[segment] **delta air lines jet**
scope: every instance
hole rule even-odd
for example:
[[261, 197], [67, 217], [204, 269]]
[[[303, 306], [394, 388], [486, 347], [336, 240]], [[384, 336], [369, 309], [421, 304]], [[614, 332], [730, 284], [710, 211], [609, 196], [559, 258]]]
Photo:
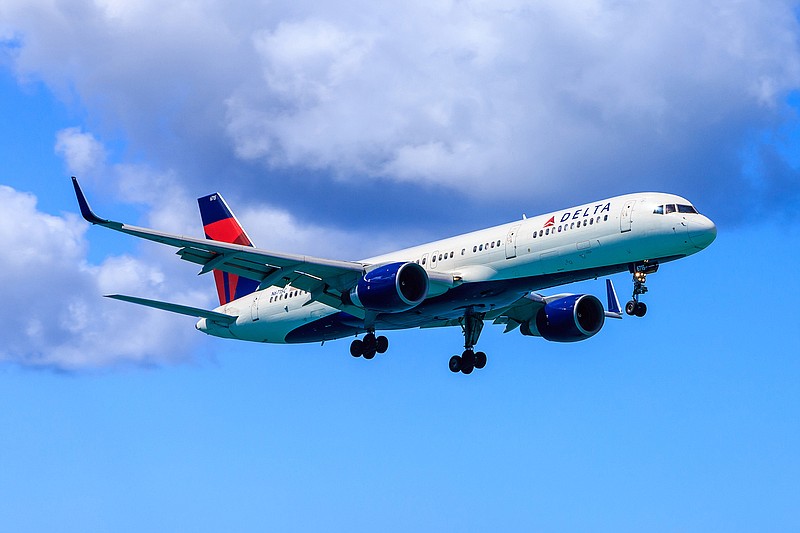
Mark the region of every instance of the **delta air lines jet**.
[[633, 293], [624, 310], [628, 315], [644, 317], [647, 307], [639, 298], [647, 291], [646, 276], [656, 272], [660, 265], [696, 253], [711, 244], [716, 236], [716, 226], [687, 200], [676, 195], [650, 192], [619, 196], [505, 224], [358, 261], [341, 261], [257, 249], [218, 192], [198, 199], [206, 240], [175, 235], [100, 218], [92, 211], [75, 177], [73, 183], [82, 215], [90, 223], [174, 247], [181, 259], [201, 265], [200, 273], [213, 272], [220, 304], [214, 311], [125, 295], [108, 297], [199, 318], [195, 328], [207, 334], [225, 338], [271, 343], [304, 343], [356, 337], [350, 344], [350, 355], [370, 359], [388, 349], [388, 338], [375, 332], [400, 329], [460, 326], [464, 336], [464, 352], [449, 359], [449, 370], [467, 374], [486, 365], [486, 353], [474, 350], [486, 321], [551, 341], [570, 342], [588, 339], [600, 331], [606, 318], [623, 318], [612, 280], [606, 280], [607, 307], [591, 294], [540, 295], [542, 289], [626, 271], [633, 275]]

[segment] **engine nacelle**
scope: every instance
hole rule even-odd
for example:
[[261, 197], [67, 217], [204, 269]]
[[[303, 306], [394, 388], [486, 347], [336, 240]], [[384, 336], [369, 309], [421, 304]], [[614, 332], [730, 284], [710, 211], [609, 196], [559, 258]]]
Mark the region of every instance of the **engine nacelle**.
[[523, 335], [540, 336], [550, 341], [561, 342], [573, 342], [588, 339], [600, 331], [604, 324], [605, 318], [605, 310], [599, 299], [592, 295], [578, 295], [566, 296], [546, 303], [530, 321], [522, 324], [520, 330]]
[[420, 304], [427, 297], [429, 286], [429, 280], [425, 270], [420, 264], [399, 262], [381, 266], [366, 273], [348, 295], [351, 303], [359, 307], [374, 311], [392, 313], [407, 311]]

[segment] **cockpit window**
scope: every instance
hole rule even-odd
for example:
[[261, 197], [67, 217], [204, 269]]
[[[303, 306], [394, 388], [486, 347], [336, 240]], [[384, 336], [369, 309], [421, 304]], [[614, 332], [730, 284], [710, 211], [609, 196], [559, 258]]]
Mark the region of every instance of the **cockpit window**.
[[663, 205], [659, 205], [654, 209], [653, 213], [661, 215], [664, 214], [664, 207]]
[[680, 213], [686, 213], [697, 214], [696, 210], [693, 206], [689, 205], [684, 205], [678, 204], [677, 206], [679, 214]]
[[667, 204], [666, 207], [666, 214], [668, 214], [676, 212], [676, 208], [675, 204]]

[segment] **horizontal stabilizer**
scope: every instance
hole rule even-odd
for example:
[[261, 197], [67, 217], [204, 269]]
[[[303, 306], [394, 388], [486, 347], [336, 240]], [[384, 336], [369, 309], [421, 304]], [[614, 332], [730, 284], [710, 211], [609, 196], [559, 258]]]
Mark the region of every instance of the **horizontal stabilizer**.
[[213, 311], [187, 306], [165, 302], [117, 294], [112, 294], [105, 297], [137, 304], [184, 315], [201, 318], [205, 318], [209, 320], [221, 323], [228, 324], [235, 322], [237, 317]]

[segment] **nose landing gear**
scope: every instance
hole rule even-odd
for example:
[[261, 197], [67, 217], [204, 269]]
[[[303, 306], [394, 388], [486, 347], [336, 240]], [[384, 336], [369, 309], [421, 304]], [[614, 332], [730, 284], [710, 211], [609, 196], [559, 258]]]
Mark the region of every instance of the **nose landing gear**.
[[640, 296], [648, 292], [648, 288], [645, 286], [647, 274], [655, 273], [658, 269], [658, 263], [654, 262], [645, 261], [631, 265], [630, 270], [633, 275], [633, 291], [632, 300], [628, 301], [625, 306], [625, 312], [630, 316], [644, 317], [647, 311], [646, 303], [638, 301]]

